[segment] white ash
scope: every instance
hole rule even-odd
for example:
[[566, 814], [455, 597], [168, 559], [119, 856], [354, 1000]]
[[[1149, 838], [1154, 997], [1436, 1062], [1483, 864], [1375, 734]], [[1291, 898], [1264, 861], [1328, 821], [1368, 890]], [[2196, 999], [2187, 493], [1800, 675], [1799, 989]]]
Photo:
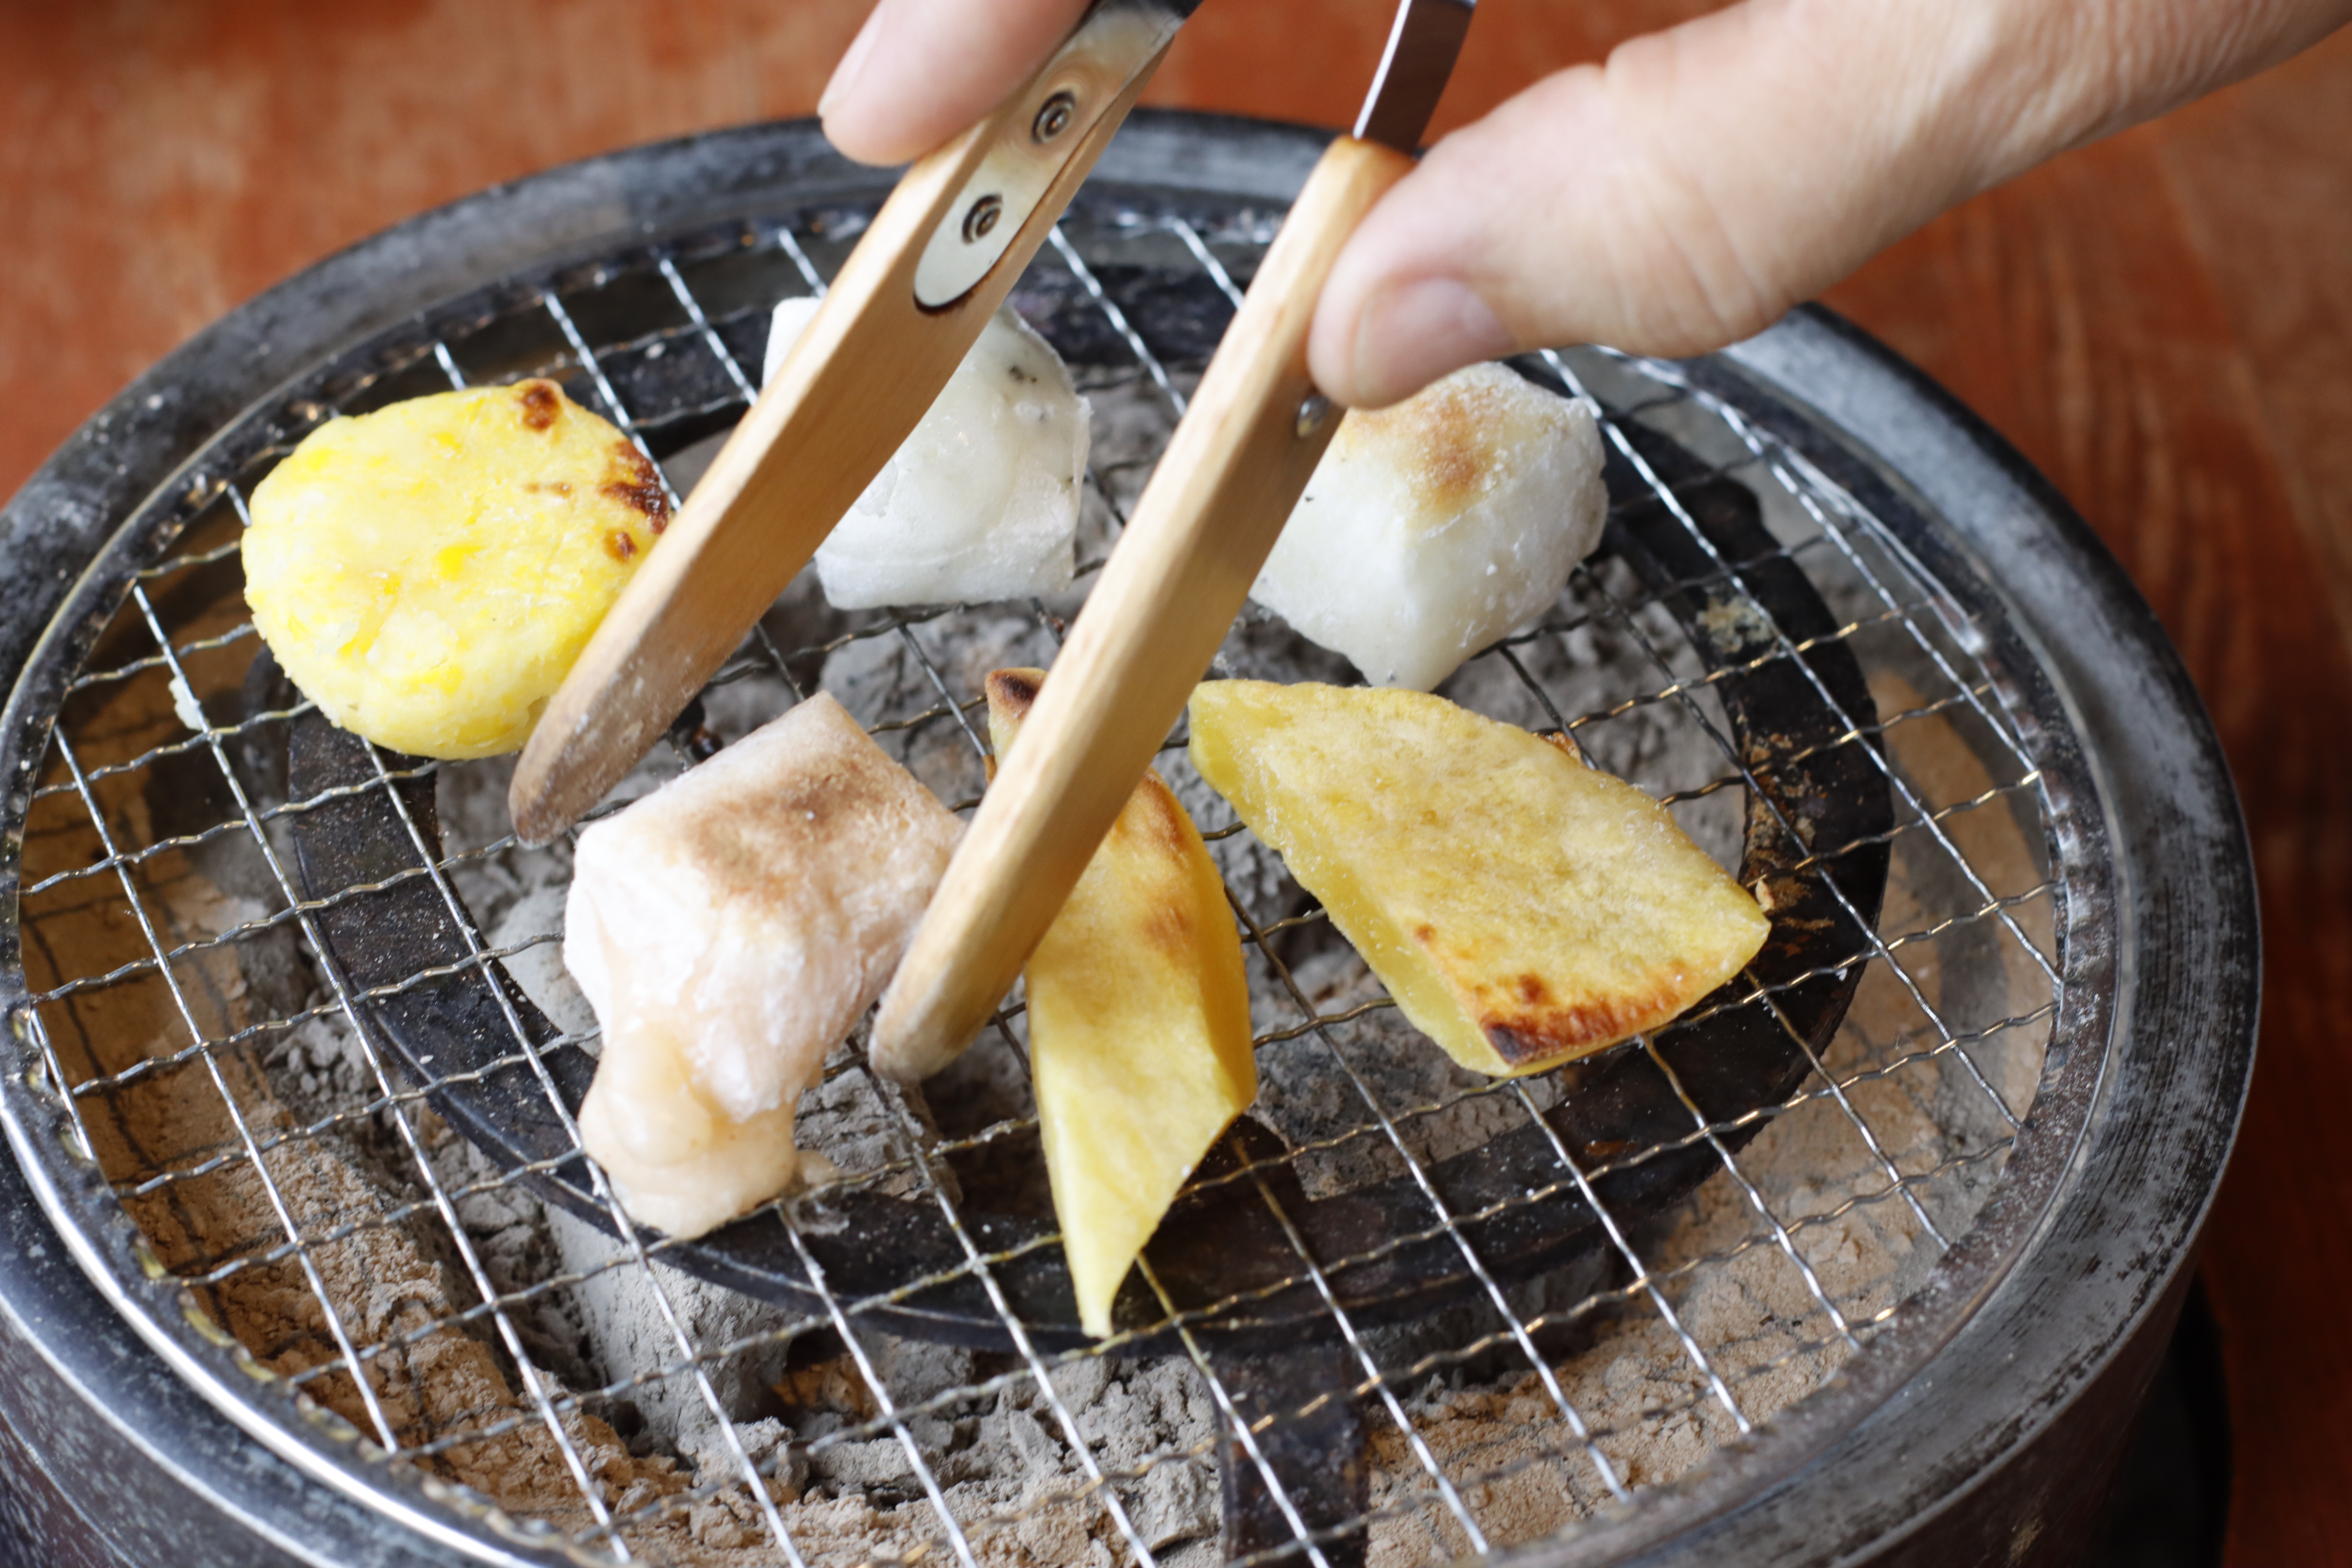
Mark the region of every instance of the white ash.
[[561, 939], [566, 899], [563, 888], [551, 885], [530, 889], [510, 904], [488, 932], [491, 946], [504, 952], [503, 965], [528, 998], [562, 1034], [593, 1055], [599, 1052], [601, 1038], [594, 1012], [562, 963]]
[[977, 799], [982, 791], [986, 727], [984, 710], [971, 705], [988, 672], [995, 668], [1050, 663], [1053, 637], [1034, 614], [984, 609], [954, 613], [900, 632], [856, 639], [831, 654], [824, 662], [823, 683], [855, 718], [868, 727], [928, 712], [931, 716], [911, 725], [877, 733], [881, 747], [952, 805]]
[[[768, 1388], [782, 1373], [787, 1349], [781, 1337], [798, 1315], [657, 1263], [651, 1269], [620, 1262], [626, 1251], [611, 1235], [560, 1209], [544, 1212], [565, 1272], [582, 1278], [567, 1289], [583, 1321], [593, 1365], [604, 1371], [607, 1384], [647, 1377], [615, 1396], [632, 1406], [658, 1448], [685, 1454], [698, 1447], [717, 1420], [703, 1392], [703, 1382], [731, 1421], [749, 1422], [761, 1419], [774, 1401]], [[742, 1347], [688, 1369], [669, 1314], [698, 1351], [734, 1345]]]

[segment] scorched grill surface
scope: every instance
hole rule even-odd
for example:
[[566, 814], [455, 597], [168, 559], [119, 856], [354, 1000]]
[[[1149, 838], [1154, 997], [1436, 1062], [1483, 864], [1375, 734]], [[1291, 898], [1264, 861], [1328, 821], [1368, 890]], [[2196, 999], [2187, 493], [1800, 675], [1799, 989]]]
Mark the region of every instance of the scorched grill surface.
[[[702, 212], [503, 268], [297, 366], [257, 403], [219, 412], [170, 481], [123, 511], [32, 661], [9, 712], [23, 961], [6, 974], [19, 1058], [5, 1093], [11, 1135], [69, 1243], [143, 1335], [238, 1421], [305, 1468], [453, 1546], [508, 1562], [642, 1552], [688, 1510], [727, 1499], [770, 1558], [801, 1564], [782, 1471], [842, 1443], [894, 1440], [940, 1554], [985, 1563], [992, 1536], [1046, 1508], [1100, 1508], [1120, 1552], [1156, 1561], [1132, 1507], [1153, 1468], [1218, 1463], [1229, 1557], [1345, 1563], [1399, 1520], [1412, 1558], [1516, 1546], [1490, 1500], [1532, 1468], [1601, 1517], [1568, 1540], [1615, 1551], [1755, 1495], [1852, 1427], [1941, 1349], [2022, 1254], [2089, 1120], [2110, 1026], [2116, 901], [2095, 773], [2038, 656], [1920, 499], [1731, 363], [1670, 364], [1586, 349], [1529, 357], [1522, 373], [1602, 405], [1612, 509], [1604, 544], [1543, 621], [1483, 654], [1443, 689], [1485, 712], [1570, 736], [1586, 758], [1649, 788], [1769, 902], [1774, 936], [1748, 972], [1657, 1035], [1537, 1079], [1489, 1084], [1394, 1070], [1400, 1031], [1315, 909], [1196, 784], [1174, 739], [1161, 759], [1213, 839], [1252, 959], [1268, 1079], [1321, 1109], [1267, 1101], [1213, 1152], [1120, 1299], [1109, 1342], [1079, 1334], [1026, 1114], [960, 1125], [948, 1085], [927, 1106], [866, 1077], [854, 1039], [828, 1064], [828, 1089], [861, 1096], [891, 1130], [887, 1156], [693, 1244], [632, 1233], [576, 1143], [593, 1031], [564, 1033], [518, 979], [561, 938], [554, 925], [495, 941], [469, 903], [539, 851], [444, 831], [451, 791], [501, 789], [499, 767], [388, 755], [326, 724], [278, 674], [242, 614], [236, 542], [252, 486], [317, 423], [430, 391], [543, 374], [621, 426], [683, 489], [751, 397], [774, 300], [823, 289], [881, 191], [817, 160], [803, 200], [713, 188]], [[981, 787], [978, 677], [992, 665], [1046, 661], [1280, 216], [1249, 180], [1121, 168], [1116, 150], [1013, 295], [1097, 404], [1079, 587], [1064, 602], [845, 616], [789, 595], [627, 787], [637, 793], [824, 683], [862, 679], [852, 710], [961, 810]], [[675, 1352], [661, 1368], [586, 1390], [541, 1370], [530, 1314], [577, 1272], [513, 1283], [480, 1247], [482, 1205], [513, 1189], [565, 1209], [616, 1238], [606, 1266], [650, 1280]], [[713, 1375], [748, 1346], [699, 1340], [655, 1260], [782, 1308], [762, 1341], [845, 1352], [865, 1384], [865, 1420], [756, 1455], [741, 1440]], [[1630, 1317], [1662, 1325], [1681, 1363], [1675, 1397], [1632, 1417], [1731, 1447], [1667, 1489], [1628, 1468], [1625, 1427], [1591, 1420], [1562, 1365]], [[1219, 1412], [1213, 1442], [1109, 1461], [1055, 1380], [1103, 1355], [1186, 1358]], [[992, 1511], [958, 1500], [924, 1419], [976, 1409], [1012, 1389], [1034, 1398], [1070, 1458], [1067, 1485]], [[653, 1378], [691, 1389], [726, 1449], [686, 1487], [645, 1498], [603, 1479], [592, 1427]], [[1410, 1401], [1432, 1377], [1525, 1378], [1541, 1455], [1440, 1457]], [[354, 1310], [335, 1255], [399, 1226], [430, 1232], [452, 1293], [421, 1313]], [[1809, 1116], [1864, 1151], [1868, 1181], [1802, 1205], [1741, 1158], [1775, 1122]], [[1699, 1287], [1750, 1254], [1781, 1260], [1792, 1302], [1762, 1352], [1690, 1318]], [[404, 1384], [451, 1335], [487, 1345], [510, 1396], [455, 1423], [423, 1422]], [[341, 1021], [367, 1070], [361, 1094], [290, 1113], [271, 1051], [320, 1021]], [[1880, 1211], [1934, 1263], [1842, 1300], [1814, 1265], [1853, 1214]], [[453, 1483], [447, 1457], [516, 1432], [535, 1434], [569, 1500], [524, 1504]], [[879, 1335], [947, 1341], [988, 1351], [987, 1375], [907, 1400], [870, 1350]], [[390, 1168], [371, 1208], [336, 1208], [301, 1189], [307, 1152], [365, 1130]], [[1213, 673], [1346, 679], [1345, 667], [1253, 612]], [[1748, 1218], [1732, 1243], [1661, 1265], [1665, 1225], [1710, 1181]], [[260, 1278], [278, 1281], [316, 1353], [246, 1342], [233, 1299]], [[254, 1232], [205, 1248], [172, 1216], [231, 1178], [260, 1199]], [[205, 1102], [207, 1136], [143, 1140], [125, 1102], [168, 1092]], [[305, 964], [316, 985], [302, 1006], [252, 1005], [243, 977], [269, 963]], [[207, 921], [176, 889], [192, 866], [249, 901]], [[1937, 1121], [1935, 1152], [1885, 1120], [1890, 1086]], [[1376, 1497], [1365, 1445], [1378, 1429], [1401, 1438]], [[1018, 1005], [984, 1048], [1020, 1070]], [[442, 1121], [488, 1157], [453, 1178]], [[1792, 1365], [1823, 1386], [1782, 1411]]]

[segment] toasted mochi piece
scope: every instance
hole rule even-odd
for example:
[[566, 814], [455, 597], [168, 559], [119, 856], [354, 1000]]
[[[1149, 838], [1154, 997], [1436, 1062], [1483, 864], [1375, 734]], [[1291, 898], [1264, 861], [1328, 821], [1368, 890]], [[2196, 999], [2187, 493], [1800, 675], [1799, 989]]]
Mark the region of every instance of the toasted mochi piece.
[[[843, 609], [918, 604], [975, 603], [1059, 593], [1074, 580], [1074, 541], [1089, 442], [1090, 409], [1054, 348], [1009, 309], [998, 310], [921, 421], [814, 554], [820, 583], [830, 603]], [[763, 379], [771, 379], [815, 312], [817, 300], [795, 298], [778, 304], [773, 314]]]
[[1496, 1076], [1535, 1071], [1656, 1027], [1737, 973], [1763, 945], [1769, 924], [1753, 899], [1681, 832], [1666, 810], [1633, 786], [1585, 767], [1559, 745], [1423, 693], [1233, 680], [1202, 684], [1191, 701], [1191, 754], [1199, 770], [1322, 903], [1412, 1021], [1465, 1067]]
[[615, 427], [570, 401], [551, 381], [435, 394], [320, 426], [256, 487], [242, 545], [247, 599], [257, 628], [293, 682], [336, 724], [401, 752], [444, 758], [474, 758], [519, 749], [597, 625], [667, 523], [670, 510], [655, 468]]
[[1347, 656], [1371, 683], [1429, 690], [1474, 654], [1544, 613], [1557, 599], [1574, 567], [1598, 542], [1606, 513], [1601, 447], [1592, 404], [1558, 396], [1496, 363], [1455, 372], [1391, 408], [1347, 415], [1261, 572], [1251, 595], [1309, 639]]
[[[1249, 1004], [1239, 938], [1214, 866], [1189, 816], [1160, 776], [1148, 770], [1024, 968], [1032, 1076], [1044, 1152], [1083, 1328], [1097, 1336], [1109, 1333], [1112, 1302], [1129, 1268], [1198, 1161], [1257, 1092]], [[1000, 758], [1010, 749], [1044, 678], [1034, 668], [994, 671], [986, 682], [992, 739]]]
[[831, 697], [820, 694], [579, 837], [567, 909], [563, 958], [603, 1027], [603, 1055], [579, 1121], [586, 1148], [607, 1170], [631, 1217], [679, 1237], [695, 1237], [783, 1189], [795, 1167], [791, 1122], [797, 1098], [890, 977], [961, 835], [957, 818], [867, 736]]

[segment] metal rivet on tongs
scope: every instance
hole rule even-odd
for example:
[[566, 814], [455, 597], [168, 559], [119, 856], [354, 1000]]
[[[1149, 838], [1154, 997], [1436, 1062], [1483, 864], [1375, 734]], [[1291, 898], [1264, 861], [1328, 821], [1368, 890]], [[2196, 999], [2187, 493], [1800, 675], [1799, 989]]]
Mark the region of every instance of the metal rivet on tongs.
[[1070, 89], [1061, 89], [1050, 96], [1039, 109], [1033, 121], [1032, 132], [1033, 140], [1041, 143], [1050, 142], [1068, 127], [1076, 115], [1076, 95]]
[[966, 243], [977, 243], [987, 236], [994, 227], [1002, 213], [1003, 204], [1001, 195], [992, 193], [981, 196], [967, 212], [962, 222], [961, 234]]
[[1299, 405], [1296, 417], [1296, 435], [1302, 439], [1312, 436], [1320, 428], [1331, 412], [1332, 405], [1328, 399], [1318, 392], [1309, 394]]

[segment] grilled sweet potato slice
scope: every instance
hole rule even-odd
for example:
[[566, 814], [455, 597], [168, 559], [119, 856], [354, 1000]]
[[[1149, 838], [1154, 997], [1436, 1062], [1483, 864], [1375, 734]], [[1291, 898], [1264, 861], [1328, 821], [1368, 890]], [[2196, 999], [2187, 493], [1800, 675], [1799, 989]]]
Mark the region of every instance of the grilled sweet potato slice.
[[[1216, 871], [1190, 817], [1159, 775], [1148, 770], [1024, 969], [1032, 1072], [1045, 1155], [1084, 1328], [1097, 1336], [1109, 1332], [1111, 1304], [1120, 1284], [1194, 1165], [1256, 1094], [1249, 1004], [1238, 935]], [[1034, 669], [997, 670], [987, 680], [992, 740], [1000, 756], [1012, 745], [1044, 676]]]
[[1191, 700], [1191, 754], [1201, 773], [1282, 857], [1386, 985], [1408, 1018], [1467, 1068], [1499, 1077], [1539, 1070], [1661, 1026], [1737, 973], [1761, 948], [1769, 925], [1753, 899], [1687, 838], [1656, 802], [1530, 733], [1421, 692], [1235, 680], [1203, 683]]

